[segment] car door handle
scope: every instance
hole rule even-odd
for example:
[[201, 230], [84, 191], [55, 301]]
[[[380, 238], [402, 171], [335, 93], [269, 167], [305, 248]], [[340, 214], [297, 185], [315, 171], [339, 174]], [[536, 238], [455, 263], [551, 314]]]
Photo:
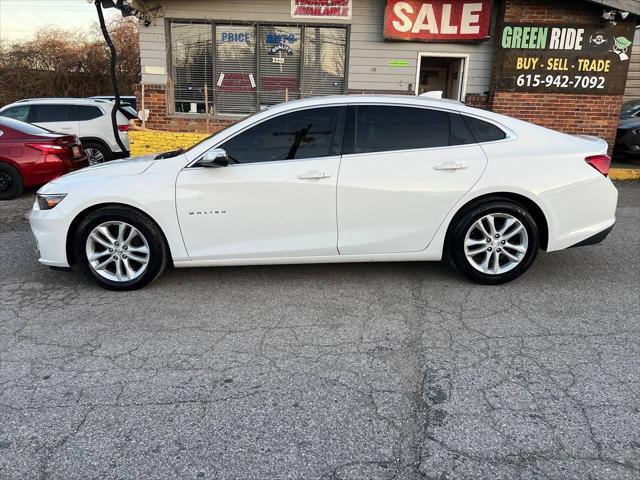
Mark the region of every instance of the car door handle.
[[468, 168], [468, 165], [463, 163], [453, 162], [445, 162], [434, 167], [435, 170], [459, 170]]
[[307, 180], [320, 179], [324, 179], [332, 177], [331, 176], [331, 175], [326, 173], [313, 170], [314, 171], [309, 171], [303, 174], [298, 175], [298, 179]]

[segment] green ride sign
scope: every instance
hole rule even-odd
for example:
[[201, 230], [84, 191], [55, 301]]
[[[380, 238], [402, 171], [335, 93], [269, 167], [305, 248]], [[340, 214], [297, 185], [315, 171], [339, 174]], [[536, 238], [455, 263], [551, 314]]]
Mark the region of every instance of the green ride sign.
[[498, 80], [497, 89], [501, 91], [618, 95], [624, 92], [634, 32], [634, 25], [631, 21], [595, 25], [559, 25], [505, 24], [500, 28], [496, 55]]

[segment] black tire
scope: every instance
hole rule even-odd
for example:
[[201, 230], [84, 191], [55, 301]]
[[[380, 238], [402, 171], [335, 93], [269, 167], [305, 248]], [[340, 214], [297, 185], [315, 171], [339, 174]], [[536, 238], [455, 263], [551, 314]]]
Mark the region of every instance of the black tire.
[[7, 200], [17, 198], [23, 191], [23, 181], [19, 172], [12, 166], [4, 163], [0, 163], [0, 200]]
[[[514, 202], [507, 200], [500, 200], [496, 199], [472, 208], [465, 212], [457, 219], [448, 236], [446, 245], [447, 255], [454, 267], [468, 279], [474, 282], [487, 285], [495, 285], [509, 282], [519, 277], [529, 268], [537, 256], [540, 240], [539, 231], [535, 221], [526, 209]], [[503, 273], [485, 273], [472, 265], [465, 252], [465, 237], [476, 221], [490, 214], [506, 214], [518, 220], [525, 228], [528, 242], [526, 253], [512, 269]], [[484, 260], [487, 253], [482, 251], [474, 259]], [[493, 248], [504, 248], [496, 238], [496, 244]], [[500, 261], [509, 262], [508, 258], [502, 256]], [[493, 243], [488, 243], [487, 252]], [[482, 245], [477, 245], [480, 250]], [[494, 261], [492, 256], [490, 262]]]
[[[72, 246], [75, 260], [85, 275], [104, 288], [117, 291], [126, 291], [140, 289], [154, 281], [163, 271], [169, 259], [169, 252], [160, 229], [151, 219], [139, 211], [123, 206], [106, 206], [88, 214], [80, 223], [74, 234]], [[134, 227], [144, 236], [149, 248], [149, 256], [146, 268], [140, 276], [128, 281], [114, 281], [100, 275], [91, 265], [87, 257], [87, 239], [94, 228], [105, 222], [125, 222]]]
[[94, 165], [104, 163], [110, 161], [112, 158], [112, 154], [110, 150], [104, 145], [98, 142], [89, 141], [85, 142], [81, 142], [86, 151], [89, 158], [90, 165]]

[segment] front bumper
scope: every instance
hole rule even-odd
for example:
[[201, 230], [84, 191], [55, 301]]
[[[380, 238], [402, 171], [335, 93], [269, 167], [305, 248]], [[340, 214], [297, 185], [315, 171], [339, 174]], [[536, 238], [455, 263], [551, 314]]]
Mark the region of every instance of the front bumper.
[[32, 232], [36, 241], [36, 253], [38, 257], [38, 261], [44, 265], [58, 267], [69, 267], [66, 249], [66, 233], [68, 230], [68, 220], [62, 212], [56, 208], [44, 211], [39, 209], [36, 203], [29, 216], [29, 220]]

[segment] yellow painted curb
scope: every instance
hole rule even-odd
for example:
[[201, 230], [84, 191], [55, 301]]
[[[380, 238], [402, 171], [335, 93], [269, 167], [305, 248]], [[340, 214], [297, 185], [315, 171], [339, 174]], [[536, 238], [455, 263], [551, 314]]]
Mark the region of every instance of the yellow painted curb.
[[640, 180], [640, 169], [632, 168], [613, 168], [609, 170], [609, 177], [613, 180]]

